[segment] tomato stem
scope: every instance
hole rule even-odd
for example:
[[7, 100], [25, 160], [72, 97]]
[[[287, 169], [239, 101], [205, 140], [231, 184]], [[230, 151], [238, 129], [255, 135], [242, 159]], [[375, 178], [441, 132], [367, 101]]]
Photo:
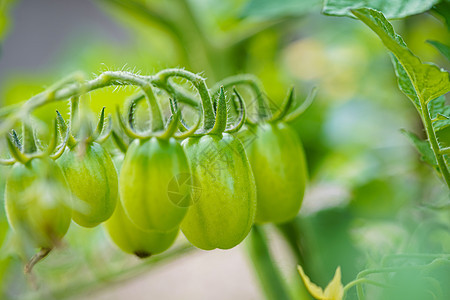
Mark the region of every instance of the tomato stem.
[[278, 269], [275, 264], [270, 253], [270, 252], [263, 229], [259, 225], [254, 225], [250, 233], [250, 237], [248, 243], [248, 250], [262, 287], [267, 299], [290, 299], [290, 297], [282, 279]]
[[31, 258], [25, 266], [24, 269], [24, 273], [27, 274], [31, 274], [33, 268], [36, 264], [42, 260], [50, 253], [52, 249], [50, 248], [43, 248]]

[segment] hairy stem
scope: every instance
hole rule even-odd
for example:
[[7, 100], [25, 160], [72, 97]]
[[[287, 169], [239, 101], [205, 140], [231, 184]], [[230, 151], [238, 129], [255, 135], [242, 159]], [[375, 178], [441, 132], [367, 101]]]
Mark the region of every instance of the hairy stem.
[[170, 77], [180, 77], [185, 79], [191, 82], [195, 87], [198, 91], [201, 99], [203, 114], [203, 128], [205, 131], [213, 128], [214, 124], [215, 115], [214, 114], [211, 97], [207, 86], [205, 81], [202, 77], [190, 72], [180, 69], [167, 69], [161, 71], [155, 75], [155, 85], [160, 86], [167, 86], [169, 81]]
[[[214, 121], [214, 116], [209, 91], [203, 78], [188, 71], [177, 69], [170, 69], [161, 72], [154, 76], [143, 76], [121, 71], [108, 71], [101, 74], [96, 78], [88, 81], [74, 81], [63, 80], [59, 85], [55, 85], [48, 89], [34, 96], [20, 106], [9, 110], [6, 107], [3, 111], [8, 111], [8, 114], [0, 125], [0, 135], [3, 135], [13, 127], [15, 123], [24, 118], [35, 109], [49, 103], [68, 99], [74, 97], [78, 97], [82, 95], [101, 88], [112, 86], [136, 86], [144, 89], [148, 89], [149, 84], [154, 84], [168, 92], [170, 96], [179, 97], [177, 101], [184, 102], [193, 106], [197, 106], [197, 102], [188, 95], [180, 91], [168, 83], [164, 83], [168, 77], [177, 76], [190, 80], [197, 88], [202, 99], [203, 110], [207, 113], [205, 120]], [[211, 126], [208, 122], [204, 124]]]

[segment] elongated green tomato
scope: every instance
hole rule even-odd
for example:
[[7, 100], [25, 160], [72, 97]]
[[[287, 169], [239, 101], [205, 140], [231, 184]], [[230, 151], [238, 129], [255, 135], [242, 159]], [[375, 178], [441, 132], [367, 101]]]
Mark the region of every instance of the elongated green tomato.
[[25, 164], [19, 163], [14, 164], [6, 180], [5, 203], [8, 221], [13, 229], [21, 235], [26, 235], [33, 243], [37, 247], [45, 249], [52, 249], [66, 233], [69, 227], [71, 219], [71, 212], [70, 203], [71, 199], [69, 188], [64, 176], [59, 166], [49, 158], [35, 158]]
[[108, 234], [114, 243], [124, 252], [136, 255], [140, 258], [145, 258], [165, 251], [172, 245], [176, 238], [179, 230], [178, 227], [169, 232], [147, 231], [142, 230], [132, 223], [124, 211], [121, 204], [118, 203], [117, 207], [111, 218], [104, 223], [104, 226]]
[[[186, 214], [187, 206], [182, 203], [178, 203], [170, 195], [169, 191], [171, 182], [175, 181], [177, 177], [183, 174], [190, 174], [190, 170], [186, 156], [181, 146], [174, 138], [166, 139], [162, 139], [155, 137], [145, 140], [135, 140], [129, 147], [126, 153], [120, 174], [120, 197], [123, 207], [131, 221], [138, 227], [145, 230], [171, 231], [178, 227]], [[191, 188], [179, 189], [177, 197], [189, 201], [191, 194]], [[190, 187], [190, 182], [184, 185]]]
[[255, 178], [257, 193], [257, 209], [255, 222], [260, 223], [270, 222], [277, 223], [282, 223], [293, 219], [299, 212], [302, 202], [304, 194], [307, 176], [305, 160], [302, 144], [293, 129], [288, 125], [282, 122], [274, 123], [261, 123], [250, 129], [243, 130], [239, 135], [245, 141], [247, 146], [246, 150]]
[[87, 145], [84, 154], [79, 155], [77, 148], [67, 149], [57, 162], [61, 167], [68, 181], [71, 190], [74, 196], [74, 201], [73, 220], [78, 224], [85, 227], [94, 227], [111, 217], [116, 206], [118, 195], [118, 176], [111, 157], [109, 154], [100, 144], [94, 142]]
[[241, 142], [230, 134], [224, 133], [220, 135], [206, 135], [202, 137], [190, 137], [182, 143], [190, 162], [192, 173], [200, 188], [193, 197], [194, 203], [190, 208], [181, 226], [183, 233], [190, 242], [197, 247], [206, 250], [218, 248], [223, 249], [229, 249], [240, 243], [247, 235], [253, 223], [256, 207], [256, 195], [254, 179], [250, 165]]

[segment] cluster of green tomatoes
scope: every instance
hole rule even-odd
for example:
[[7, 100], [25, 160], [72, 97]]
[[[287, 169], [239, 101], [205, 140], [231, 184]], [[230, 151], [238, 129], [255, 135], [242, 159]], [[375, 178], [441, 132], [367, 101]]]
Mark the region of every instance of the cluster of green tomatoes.
[[[283, 223], [295, 217], [301, 206], [307, 177], [304, 154], [300, 140], [288, 123], [293, 120], [304, 110], [301, 106], [291, 111], [294, 97], [291, 89], [281, 109], [273, 113], [268, 109], [267, 100], [258, 94], [258, 116], [252, 120], [246, 113], [244, 101], [236, 89], [226, 95], [223, 87], [207, 90], [209, 99], [202, 90], [201, 102], [196, 108], [200, 115], [195, 126], [188, 126], [182, 116], [175, 93], [170, 96], [170, 117], [165, 121], [155, 94], [158, 86], [147, 85], [141, 94], [130, 102], [127, 121], [117, 109], [118, 126], [107, 125], [103, 109], [96, 129], [86, 130], [82, 120], [76, 130], [74, 118], [78, 111], [78, 96], [71, 97], [71, 118], [67, 123], [59, 113], [55, 120], [53, 138], [45, 150], [37, 141], [32, 129], [24, 124], [21, 137], [14, 131], [6, 138], [12, 158], [1, 162], [12, 165], [6, 179], [5, 200], [8, 221], [14, 231], [26, 238], [36, 247], [49, 251], [58, 245], [68, 230], [71, 220], [83, 227], [94, 227], [102, 224], [115, 244], [124, 251], [142, 258], [163, 252], [171, 246], [180, 230], [191, 244], [203, 250], [229, 249], [239, 244], [246, 237], [254, 223]], [[140, 99], [146, 99], [151, 113], [150, 128], [138, 129], [134, 121], [135, 109]], [[111, 137], [125, 155], [115, 157], [101, 144]], [[232, 122], [231, 114], [233, 109], [237, 118]], [[120, 137], [128, 135], [127, 142]], [[63, 141], [57, 146], [58, 139]]]

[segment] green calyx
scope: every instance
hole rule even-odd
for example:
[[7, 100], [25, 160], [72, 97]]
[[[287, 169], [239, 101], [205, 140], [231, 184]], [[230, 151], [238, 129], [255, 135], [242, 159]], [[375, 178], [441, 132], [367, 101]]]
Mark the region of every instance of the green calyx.
[[[65, 132], [67, 136], [67, 146], [71, 149], [75, 148], [75, 146], [84, 146], [83, 149], [93, 142], [102, 143], [108, 139], [112, 131], [112, 123], [111, 116], [105, 117], [105, 107], [102, 107], [96, 127], [93, 131], [89, 126], [89, 121], [86, 116], [79, 120], [77, 119], [79, 110], [78, 105], [79, 102], [77, 98], [70, 98], [70, 119], [67, 123], [60, 112], [56, 110], [56, 119], [61, 136]], [[79, 137], [77, 141], [72, 132], [75, 122], [79, 122]]]
[[249, 88], [253, 92], [257, 106], [256, 110], [257, 120], [252, 120], [247, 117], [245, 121], [247, 125], [255, 125], [255, 123], [267, 122], [271, 123], [278, 122], [291, 122], [295, 120], [306, 111], [306, 110], [311, 104], [314, 99], [317, 92], [317, 87], [314, 87], [310, 92], [304, 102], [294, 108], [295, 97], [294, 94], [294, 88], [292, 87], [289, 91], [279, 110], [273, 113], [270, 112], [268, 101], [262, 88], [262, 85], [258, 78], [249, 74], [241, 74], [239, 75], [233, 76], [226, 78], [217, 84], [212, 89], [213, 92], [217, 92], [221, 88], [233, 87], [241, 85]]
[[290, 122], [294, 121], [303, 114], [312, 103], [314, 99], [317, 92], [317, 87], [314, 87], [310, 92], [303, 103], [302, 103], [293, 109], [294, 105], [295, 96], [294, 95], [294, 86], [289, 91], [279, 110], [278, 110], [266, 121], [270, 123], [283, 122]]
[[66, 138], [58, 145], [57, 143], [58, 135], [58, 128], [56, 119], [53, 123], [53, 132], [47, 147], [43, 147], [37, 137], [33, 128], [29, 124], [23, 123], [22, 128], [22, 142], [17, 132], [13, 129], [11, 132], [6, 138], [6, 140], [11, 157], [10, 159], [0, 159], [0, 165], [12, 165], [18, 162], [26, 164], [35, 158], [49, 157], [55, 160], [61, 156], [68, 141], [68, 132], [65, 131]]
[[[212, 123], [211, 120], [205, 120], [209, 123], [213, 124], [212, 128], [208, 129], [202, 128], [192, 136], [217, 135], [221, 135], [224, 133], [233, 133], [238, 131], [244, 125], [246, 117], [246, 111], [244, 102], [241, 96], [236, 89], [233, 90], [233, 94], [234, 98], [231, 100], [226, 98], [225, 93], [223, 86], [219, 90], [217, 99], [214, 103], [213, 107], [214, 109], [214, 117], [210, 116], [213, 121]], [[238, 111], [239, 115], [237, 121], [233, 126], [229, 127], [229, 122], [231, 113], [230, 110], [231, 101], [235, 101], [238, 107]], [[182, 122], [182, 130], [189, 130], [187, 126]]]

